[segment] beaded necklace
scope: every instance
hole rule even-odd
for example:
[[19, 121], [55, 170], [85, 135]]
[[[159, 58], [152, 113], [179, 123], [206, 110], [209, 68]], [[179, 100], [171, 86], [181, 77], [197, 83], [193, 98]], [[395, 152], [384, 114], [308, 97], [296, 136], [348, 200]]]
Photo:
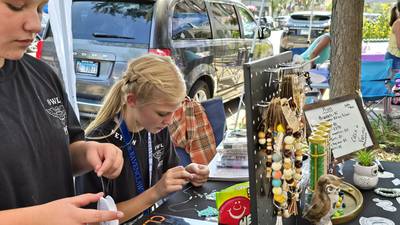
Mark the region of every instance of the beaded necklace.
[[386, 197], [399, 197], [400, 195], [400, 188], [378, 188], [374, 189], [374, 192], [379, 195]]
[[286, 119], [283, 114], [280, 98], [274, 98], [263, 112], [263, 121], [259, 124], [258, 141], [260, 151], [264, 152], [266, 156], [265, 167], [265, 177], [267, 178], [268, 186], [272, 186], [271, 192], [273, 205], [277, 216], [275, 225], [279, 225], [283, 223], [283, 218], [287, 218], [293, 215], [298, 215], [299, 193], [301, 192], [300, 183], [302, 176], [302, 161], [303, 153], [301, 141], [302, 131], [293, 133], [293, 129], [289, 128]]

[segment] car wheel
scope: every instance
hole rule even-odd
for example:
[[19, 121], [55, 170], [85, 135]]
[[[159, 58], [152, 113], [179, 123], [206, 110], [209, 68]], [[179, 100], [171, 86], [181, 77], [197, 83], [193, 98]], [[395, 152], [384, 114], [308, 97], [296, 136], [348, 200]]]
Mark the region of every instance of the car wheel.
[[209, 88], [206, 82], [199, 80], [194, 84], [189, 93], [189, 96], [195, 100], [199, 102], [204, 101], [210, 98], [211, 96]]

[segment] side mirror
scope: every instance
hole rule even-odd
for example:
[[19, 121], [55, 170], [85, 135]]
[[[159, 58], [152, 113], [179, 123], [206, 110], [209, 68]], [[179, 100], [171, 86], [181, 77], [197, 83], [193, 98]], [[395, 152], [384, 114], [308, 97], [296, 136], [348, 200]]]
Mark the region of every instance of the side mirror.
[[261, 39], [265, 39], [270, 37], [271, 35], [271, 30], [269, 28], [265, 27], [261, 27], [259, 30], [258, 34], [258, 38]]

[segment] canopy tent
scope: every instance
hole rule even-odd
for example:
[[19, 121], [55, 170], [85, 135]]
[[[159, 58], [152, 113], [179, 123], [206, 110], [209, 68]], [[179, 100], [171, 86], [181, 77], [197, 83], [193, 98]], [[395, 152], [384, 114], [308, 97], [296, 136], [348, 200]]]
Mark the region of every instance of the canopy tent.
[[77, 104], [76, 93], [76, 77], [74, 69], [73, 52], [73, 46], [71, 24], [71, 10], [72, 0], [65, 0], [61, 1], [57, 0], [50, 0], [48, 5], [48, 9], [50, 18], [50, 22], [57, 54], [59, 61], [63, 79], [65, 90], [68, 94], [68, 98], [78, 118], [79, 118], [79, 112]]

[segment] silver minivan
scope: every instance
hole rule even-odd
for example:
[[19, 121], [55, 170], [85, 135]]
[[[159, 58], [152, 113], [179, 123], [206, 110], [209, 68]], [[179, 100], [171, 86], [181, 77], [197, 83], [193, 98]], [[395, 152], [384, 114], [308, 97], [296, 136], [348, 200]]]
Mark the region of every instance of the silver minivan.
[[[269, 30], [257, 31], [256, 22], [252, 13], [242, 3], [232, 0], [157, 0], [153, 1], [133, 0], [129, 1], [123, 0], [104, 1], [96, 0], [72, 0], [72, 25], [74, 60], [77, 80], [77, 96], [79, 109], [81, 117], [94, 117], [101, 103], [101, 100], [115, 81], [119, 79], [126, 67], [129, 60], [149, 52], [171, 56], [183, 73], [187, 85], [188, 95], [199, 100], [203, 100], [216, 96], [222, 96], [225, 102], [240, 95], [243, 89], [243, 71], [242, 66], [248, 59], [253, 39], [253, 35], [256, 31], [256, 41], [253, 59], [269, 56], [273, 54], [271, 43], [266, 39], [269, 35]], [[51, 65], [55, 70], [60, 71], [50, 27], [44, 35], [42, 53], [42, 59]]]
[[[307, 48], [316, 38], [325, 33], [329, 33], [330, 26], [331, 20], [331, 13], [323, 11], [313, 11], [315, 12], [307, 11], [302, 12], [296, 12], [291, 14], [283, 31], [281, 36], [280, 47], [280, 52], [284, 52], [293, 48]], [[311, 34], [310, 31], [310, 22], [311, 14], [313, 14], [311, 28]], [[309, 32], [310, 34], [310, 40], [308, 40]]]

